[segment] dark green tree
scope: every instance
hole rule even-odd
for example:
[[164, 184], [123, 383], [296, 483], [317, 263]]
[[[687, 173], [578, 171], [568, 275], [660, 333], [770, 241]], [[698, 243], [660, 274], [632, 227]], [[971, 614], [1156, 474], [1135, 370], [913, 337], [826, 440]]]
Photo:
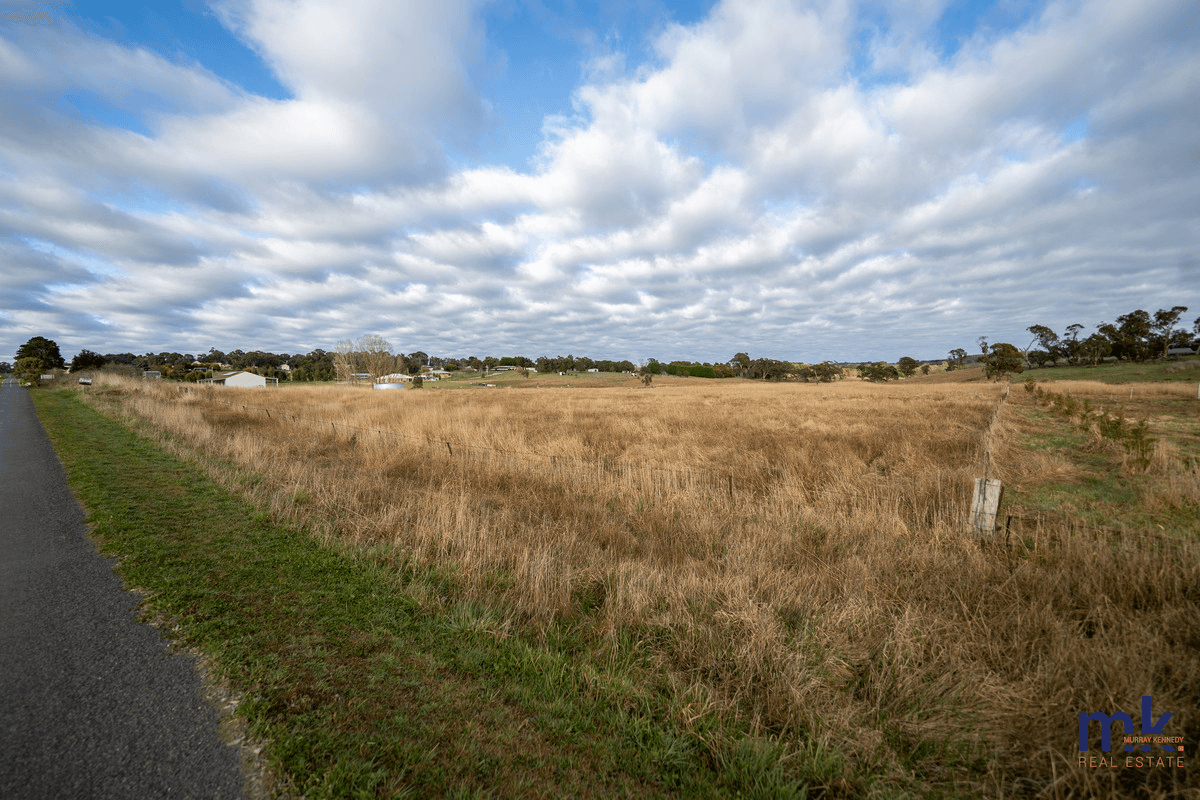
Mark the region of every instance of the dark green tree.
[[89, 350], [83, 349], [74, 357], [69, 368], [72, 372], [80, 370], [92, 369], [96, 369], [104, 365], [107, 361], [104, 356]]
[[[1041, 365], [1056, 360], [1060, 349], [1060, 340], [1058, 335], [1049, 327], [1042, 325], [1031, 325], [1027, 329], [1034, 337], [1025, 351], [1026, 359], [1032, 363], [1036, 361]], [[1031, 351], [1032, 346], [1035, 342], [1041, 347], [1040, 351]]]
[[1009, 343], [1000, 342], [990, 346], [990, 352], [981, 359], [985, 366], [985, 375], [990, 378], [999, 379], [1007, 374], [1024, 372], [1024, 360], [1019, 349]]
[[785, 380], [792, 374], [795, 368], [791, 363], [774, 359], [761, 358], [751, 361], [743, 376], [751, 379], [772, 380]]
[[1082, 357], [1080, 349], [1081, 343], [1078, 338], [1079, 334], [1085, 327], [1077, 323], [1067, 326], [1065, 332], [1070, 338], [1063, 338], [1060, 342], [1060, 348], [1068, 363], [1073, 366], [1078, 364]]
[[15, 364], [15, 373], [17, 378], [23, 382], [31, 384], [35, 386], [40, 385], [40, 377], [48, 368], [42, 359], [34, 356], [18, 357]]
[[1169, 310], [1160, 309], [1155, 312], [1151, 328], [1162, 337], [1163, 344], [1162, 357], [1166, 358], [1169, 350], [1172, 330], [1181, 317], [1188, 309], [1184, 306], [1175, 306]]
[[886, 381], [899, 378], [899, 373], [895, 366], [882, 362], [864, 363], [858, 366], [858, 375], [860, 379], [872, 382], [886, 382]]
[[1086, 360], [1092, 366], [1096, 366], [1099, 362], [1112, 353], [1112, 344], [1108, 337], [1100, 333], [1093, 333], [1085, 340], [1079, 343], [1079, 356], [1081, 360]]
[[66, 363], [60, 352], [58, 345], [53, 341], [40, 336], [35, 336], [19, 347], [16, 353], [17, 360], [24, 358], [35, 358], [41, 360], [44, 368], [49, 369], [57, 368], [62, 369], [66, 367]]
[[911, 377], [915, 372], [919, 366], [919, 362], [911, 357], [906, 356], [899, 359], [897, 366], [901, 374], [906, 377]]
[[1112, 355], [1119, 359], [1134, 361], [1144, 361], [1151, 356], [1150, 338], [1152, 331], [1152, 318], [1146, 311], [1139, 309], [1117, 318], [1116, 324], [1103, 323], [1098, 330], [1110, 341]]
[[818, 382], [832, 382], [841, 379], [844, 375], [844, 371], [842, 367], [829, 361], [823, 361], [822, 363], [813, 365], [811, 368]]

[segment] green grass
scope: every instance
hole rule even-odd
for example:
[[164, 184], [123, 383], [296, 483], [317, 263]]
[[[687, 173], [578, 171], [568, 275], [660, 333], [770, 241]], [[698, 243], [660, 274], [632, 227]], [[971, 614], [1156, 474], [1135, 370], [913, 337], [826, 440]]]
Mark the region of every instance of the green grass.
[[840, 757], [801, 740], [787, 744], [757, 736], [711, 715], [679, 724], [684, 715], [663, 674], [630, 643], [627, 660], [601, 665], [590, 658], [578, 631], [563, 623], [535, 641], [510, 633], [499, 612], [458, 600], [453, 575], [418, 569], [391, 550], [345, 552], [319, 543], [310, 535], [278, 524], [210, 479], [198, 465], [180, 460], [84, 404], [68, 389], [32, 392], [40, 415], [83, 505], [102, 553], [121, 558], [119, 571], [127, 585], [148, 590], [143, 611], [181, 639], [211, 656], [216, 669], [244, 694], [237, 714], [245, 717], [286, 790], [309, 797], [785, 797], [861, 793], [880, 788], [846, 783]]
[[1122, 362], [1106, 363], [1095, 366], [1059, 366], [1035, 369], [1026, 369], [1024, 373], [1013, 377], [1014, 382], [1030, 377], [1040, 380], [1088, 380], [1109, 383], [1122, 383], [1163, 381], [1193, 383], [1200, 383], [1200, 359], [1190, 357], [1178, 360], [1138, 363]]
[[[1153, 482], [1160, 479], [1157, 475], [1132, 472], [1124, 465], [1120, 445], [1100, 443], [1092, 434], [1081, 431], [1075, 422], [1046, 407], [1011, 404], [1008, 409], [1028, 421], [1024, 444], [1030, 449], [1050, 452], [1070, 467], [1070, 476], [1059, 480], [1042, 482], [1032, 486], [1007, 486], [1000, 520], [1010, 513], [1022, 517], [1045, 514], [1104, 529], [1121, 529], [1193, 537], [1200, 528], [1200, 509], [1193, 507], [1165, 507], [1148, 510], [1142, 499]], [[1159, 403], [1166, 408], [1175, 406], [1170, 400]]]

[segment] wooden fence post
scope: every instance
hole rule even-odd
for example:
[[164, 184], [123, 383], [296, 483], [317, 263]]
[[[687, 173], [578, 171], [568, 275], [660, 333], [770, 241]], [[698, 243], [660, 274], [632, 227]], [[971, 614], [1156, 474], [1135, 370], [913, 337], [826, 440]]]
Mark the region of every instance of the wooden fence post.
[[975, 479], [971, 510], [970, 526], [976, 535], [992, 535], [995, 530], [995, 521], [1002, 492], [1002, 485], [999, 479], [985, 478]]

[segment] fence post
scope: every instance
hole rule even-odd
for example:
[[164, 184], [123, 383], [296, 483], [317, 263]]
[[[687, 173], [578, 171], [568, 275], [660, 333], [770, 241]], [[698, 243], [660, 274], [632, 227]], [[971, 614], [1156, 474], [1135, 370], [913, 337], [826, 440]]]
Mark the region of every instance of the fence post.
[[976, 479], [974, 483], [974, 491], [971, 506], [971, 527], [976, 535], [992, 535], [995, 530], [995, 521], [1002, 492], [1002, 485], [999, 479], [985, 478]]

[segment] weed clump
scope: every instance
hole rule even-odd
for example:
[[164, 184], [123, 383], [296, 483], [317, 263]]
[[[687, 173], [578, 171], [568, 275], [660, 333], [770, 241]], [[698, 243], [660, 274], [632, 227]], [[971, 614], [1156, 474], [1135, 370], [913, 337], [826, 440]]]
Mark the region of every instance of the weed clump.
[[1121, 408], [1115, 413], [1108, 413], [1102, 409], [1094, 409], [1089, 398], [1081, 402], [1067, 394], [1045, 391], [1039, 385], [1032, 388], [1027, 380], [1026, 387], [1035, 396], [1037, 403], [1046, 405], [1064, 417], [1075, 420], [1080, 431], [1093, 433], [1100, 439], [1114, 442], [1122, 446], [1127, 455], [1129, 467], [1134, 471], [1145, 471], [1151, 464], [1157, 439], [1151, 435], [1148, 419], [1143, 419], [1132, 425]]

